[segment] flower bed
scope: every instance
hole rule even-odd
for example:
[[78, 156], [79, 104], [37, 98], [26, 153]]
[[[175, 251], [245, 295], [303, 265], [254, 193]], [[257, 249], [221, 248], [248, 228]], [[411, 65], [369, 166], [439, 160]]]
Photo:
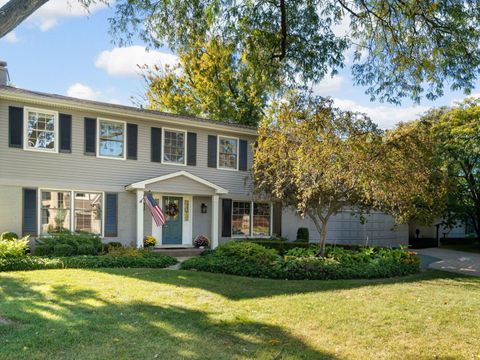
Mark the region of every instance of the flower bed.
[[202, 256], [190, 259], [182, 263], [181, 268], [185, 269], [237, 275], [279, 279], [343, 279], [366, 278], [382, 278], [406, 275], [415, 273], [420, 270], [420, 261], [416, 254], [399, 249], [373, 248], [360, 248], [348, 249], [336, 247], [328, 247], [325, 258], [317, 258], [318, 247], [298, 248], [291, 249], [281, 256], [276, 251], [252, 242], [243, 241], [239, 242], [231, 242], [221, 246], [217, 250], [206, 253]]

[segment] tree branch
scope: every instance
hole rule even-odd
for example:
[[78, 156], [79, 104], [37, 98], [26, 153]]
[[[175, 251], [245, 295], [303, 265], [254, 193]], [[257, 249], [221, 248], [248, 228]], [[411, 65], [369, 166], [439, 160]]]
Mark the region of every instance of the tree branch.
[[5, 36], [21, 23], [34, 12], [47, 2], [49, 0], [9, 0], [4, 6], [0, 8], [0, 38]]

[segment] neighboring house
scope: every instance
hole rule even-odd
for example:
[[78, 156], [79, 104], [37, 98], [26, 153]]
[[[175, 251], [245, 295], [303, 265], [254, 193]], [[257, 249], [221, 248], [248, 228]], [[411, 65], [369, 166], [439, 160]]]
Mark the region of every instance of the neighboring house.
[[[250, 169], [252, 165], [252, 145], [256, 139], [256, 128], [117, 105], [90, 101], [24, 90], [8, 86], [0, 64], [0, 231], [10, 231], [37, 236], [61, 229], [98, 233], [107, 241], [118, 241], [126, 245], [142, 246], [144, 236], [152, 235], [158, 240], [158, 246], [190, 246], [197, 235], [205, 235], [211, 239], [213, 247], [232, 238], [263, 237], [282, 235], [294, 240], [299, 226], [309, 226], [312, 240], [318, 239], [315, 229], [308, 220], [302, 220], [291, 211], [264, 201], [253, 201]], [[364, 243], [395, 246], [408, 243], [408, 228], [404, 226], [392, 232], [393, 219], [387, 215], [374, 213], [364, 226], [357, 218], [346, 212], [336, 216], [331, 223], [328, 240], [337, 243]], [[150, 192], [167, 214], [167, 224], [163, 227], [156, 226], [143, 202], [145, 192]]]

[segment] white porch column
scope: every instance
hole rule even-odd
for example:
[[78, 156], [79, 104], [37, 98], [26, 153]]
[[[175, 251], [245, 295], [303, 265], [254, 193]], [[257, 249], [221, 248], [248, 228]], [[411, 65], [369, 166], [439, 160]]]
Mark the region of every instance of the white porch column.
[[212, 198], [212, 219], [211, 240], [211, 245], [212, 249], [215, 249], [218, 245], [218, 240], [219, 218], [219, 195], [213, 195]]
[[137, 215], [136, 217], [137, 225], [136, 242], [137, 248], [142, 248], [143, 246], [144, 228], [144, 205], [143, 201], [144, 197], [144, 190], [137, 189], [136, 192], [136, 207]]

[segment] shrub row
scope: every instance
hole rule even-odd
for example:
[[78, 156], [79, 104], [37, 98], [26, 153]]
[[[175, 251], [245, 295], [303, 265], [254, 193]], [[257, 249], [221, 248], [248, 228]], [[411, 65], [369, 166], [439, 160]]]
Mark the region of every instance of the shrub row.
[[104, 250], [104, 246], [101, 241], [100, 237], [96, 235], [88, 233], [72, 233], [67, 231], [65, 232], [56, 233], [46, 237], [42, 237], [36, 240], [36, 243], [34, 251], [34, 255], [41, 256], [64, 256], [87, 255], [96, 255], [100, 253]]
[[167, 255], [152, 253], [151, 255], [145, 256], [131, 256], [127, 255], [113, 256], [106, 255], [104, 256], [93, 256], [89, 255], [69, 257], [62, 257], [52, 258], [33, 256], [25, 256], [20, 258], [0, 259], [0, 271], [11, 271], [28, 270], [51, 269], [74, 268], [164, 268], [177, 263], [176, 259]]
[[329, 248], [325, 259], [314, 256], [318, 251], [318, 247], [291, 249], [285, 257], [279, 256], [276, 251], [255, 243], [242, 241], [243, 242], [231, 242], [221, 246], [215, 251], [211, 251], [200, 257], [192, 258], [182, 263], [182, 269], [186, 269], [246, 276], [280, 279], [315, 279], [319, 280], [330, 279], [377, 278], [400, 276], [418, 272], [420, 268], [420, 260], [415, 254], [406, 252], [401, 249], [362, 248], [350, 250], [342, 248]]

